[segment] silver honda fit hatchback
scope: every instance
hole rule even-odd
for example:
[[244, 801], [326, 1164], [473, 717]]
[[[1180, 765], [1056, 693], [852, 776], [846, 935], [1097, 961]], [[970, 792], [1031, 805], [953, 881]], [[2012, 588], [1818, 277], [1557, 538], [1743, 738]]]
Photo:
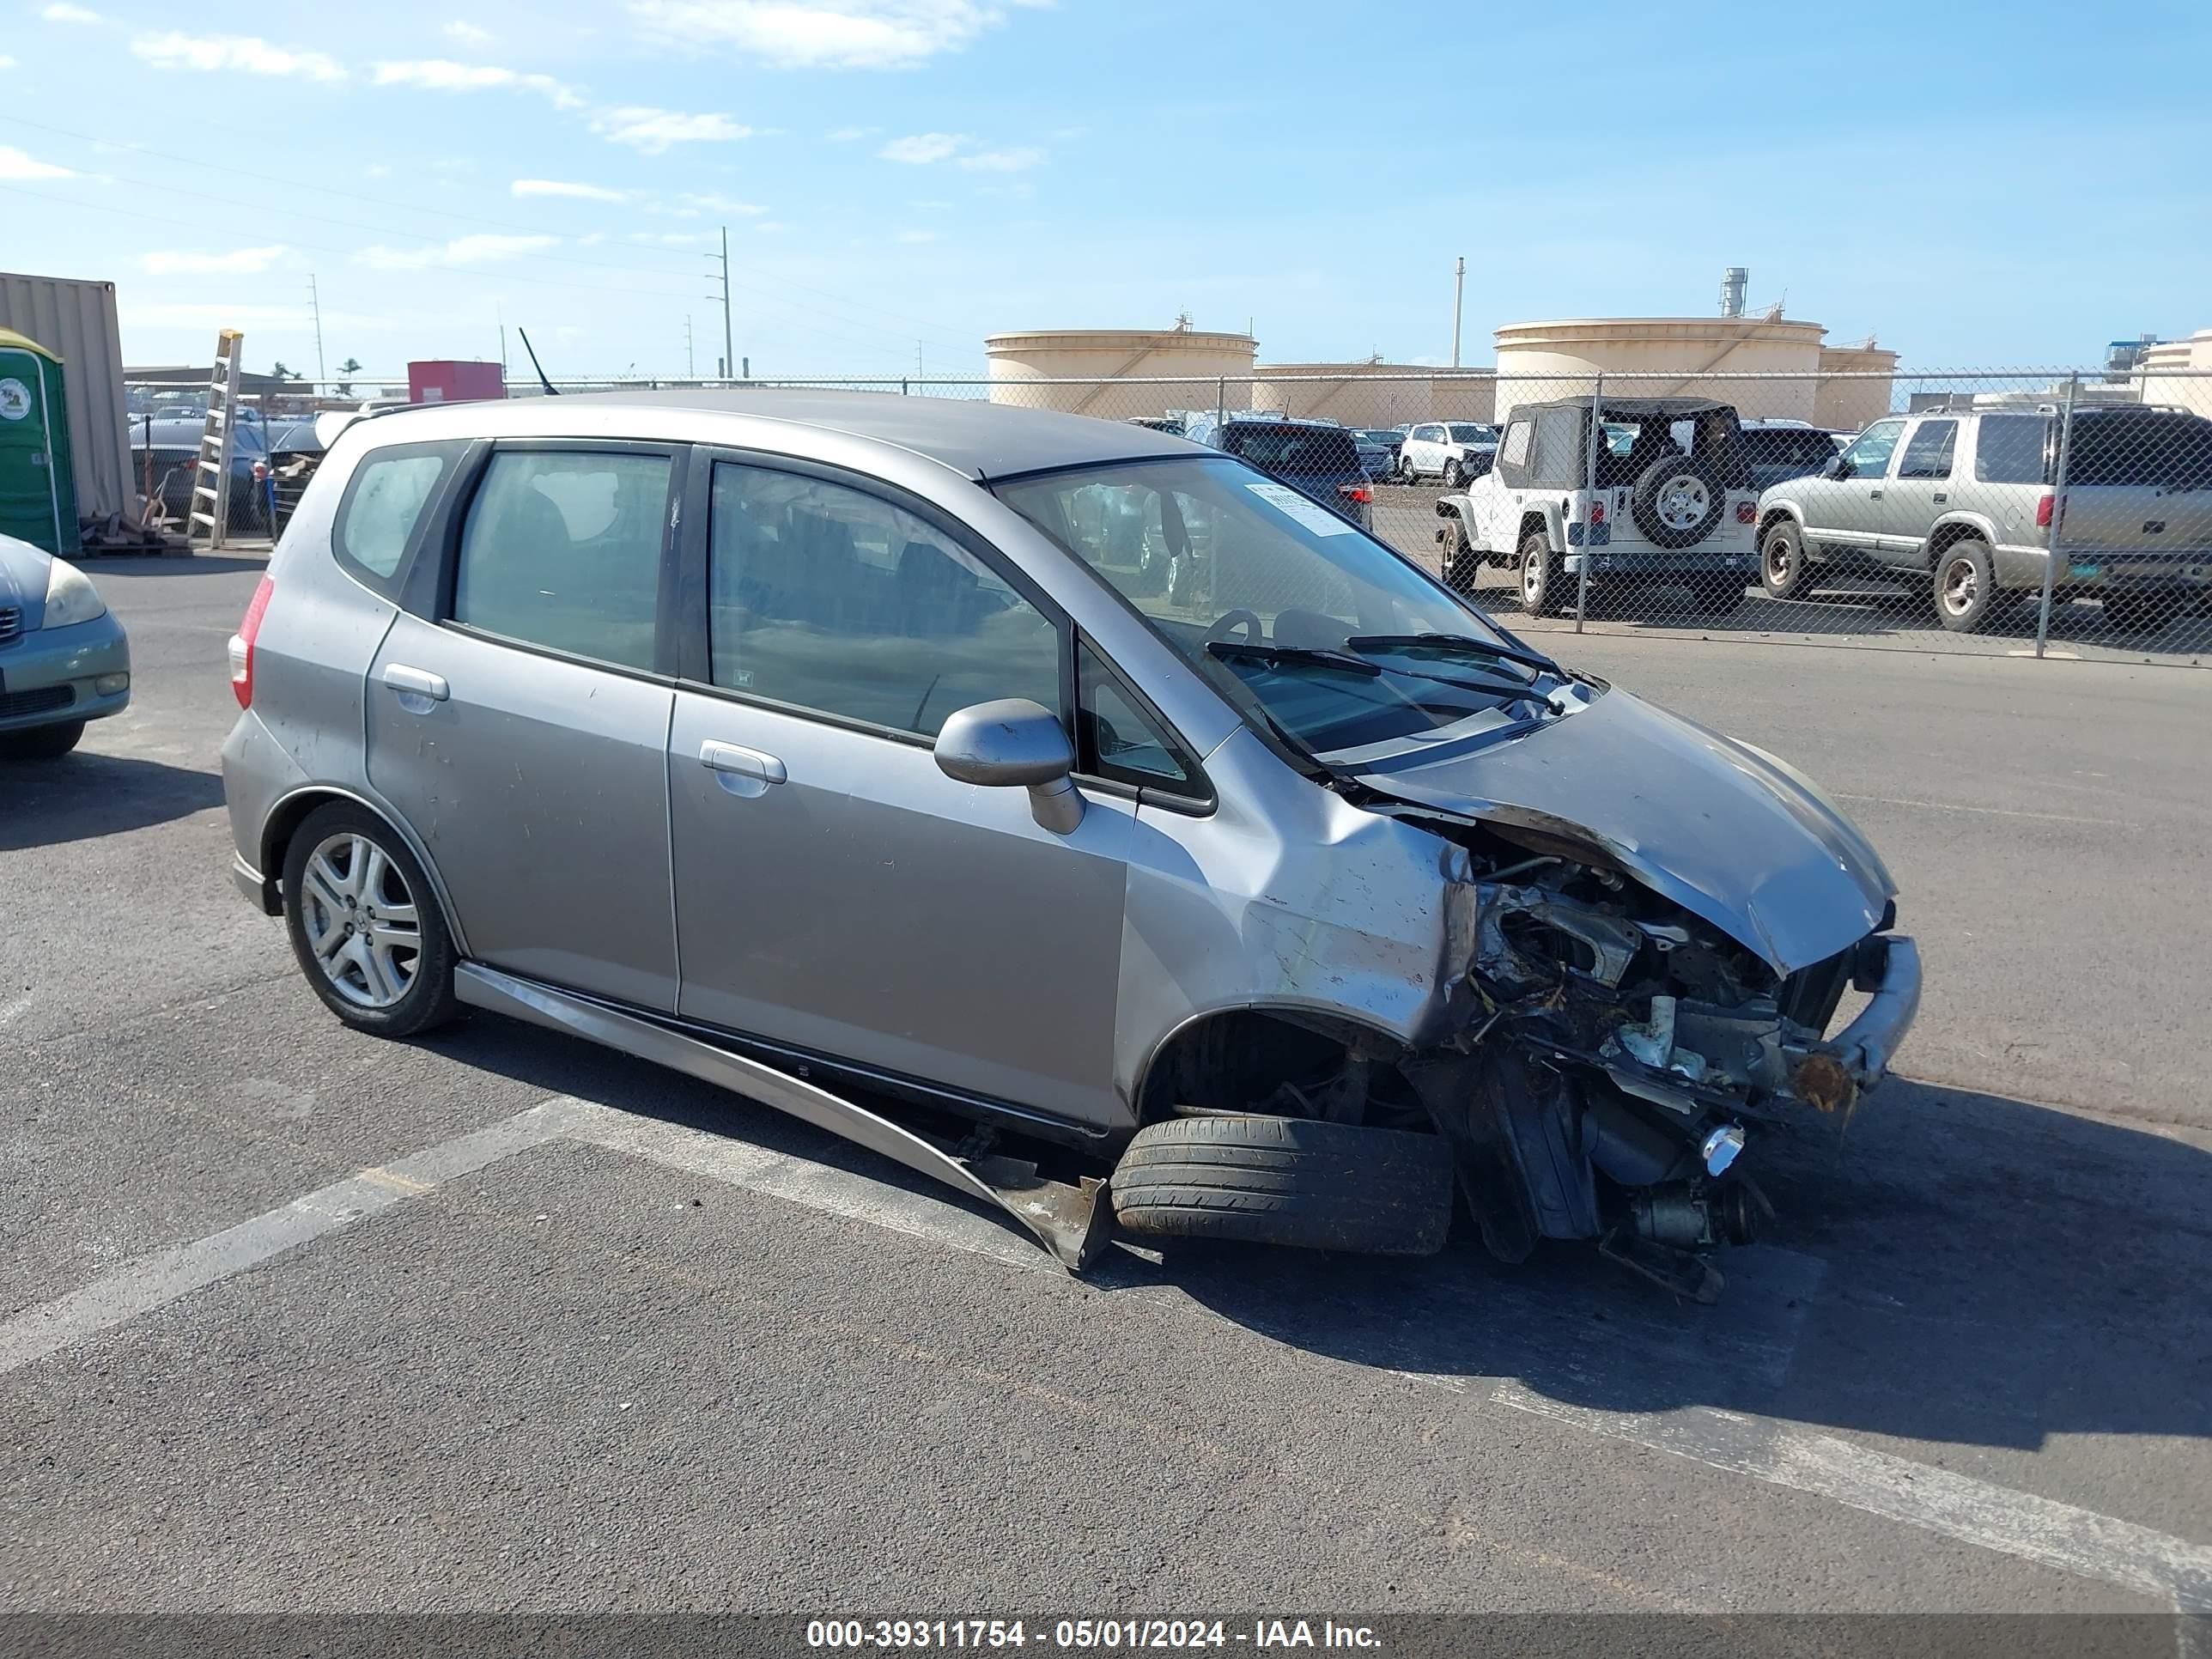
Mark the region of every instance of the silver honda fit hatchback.
[[[1710, 1296], [1714, 1248], [1748, 1232], [1762, 1126], [1799, 1114], [1844, 1115], [1879, 1080], [1917, 1009], [1919, 965], [1879, 856], [1840, 812], [1786, 763], [1555, 663], [1347, 520], [1223, 453], [1128, 423], [921, 398], [769, 391], [551, 398], [427, 408], [361, 422], [335, 444], [283, 536], [231, 649], [239, 720], [222, 751], [240, 890], [287, 927], [303, 973], [338, 1018], [398, 1037], [476, 1006], [580, 1034], [797, 1114], [999, 1205], [1074, 1267], [1120, 1229], [1393, 1254], [1435, 1250], [1459, 1200], [1492, 1249], [1518, 1260], [1544, 1237], [1585, 1239], [1668, 1286]], [[921, 1131], [949, 1108], [977, 1125], [957, 1143]]]

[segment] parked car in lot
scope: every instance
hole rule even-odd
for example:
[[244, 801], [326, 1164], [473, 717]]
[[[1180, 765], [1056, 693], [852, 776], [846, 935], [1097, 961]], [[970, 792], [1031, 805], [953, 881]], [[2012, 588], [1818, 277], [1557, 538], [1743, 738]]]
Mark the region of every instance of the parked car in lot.
[[1595, 493], [1589, 489], [1589, 398], [1522, 405], [1513, 411], [1493, 468], [1462, 495], [1443, 495], [1437, 503], [1448, 580], [1471, 588], [1479, 563], [1516, 569], [1523, 609], [1537, 616], [1573, 608], [1587, 556], [1593, 591], [1681, 586], [1700, 615], [1723, 616], [1738, 608], [1757, 570], [1756, 501], [1735, 410], [1728, 404], [1686, 398], [1606, 398]]
[[1489, 471], [1499, 441], [1498, 428], [1478, 422], [1419, 422], [1409, 426], [1399, 453], [1399, 474], [1402, 482], [1413, 484], [1426, 477], [1438, 477], [1450, 489]]
[[[129, 425], [133, 483], [147, 477], [149, 453], [154, 490], [173, 529], [181, 534], [188, 520], [205, 416], [132, 416]], [[270, 468], [270, 429], [257, 417], [241, 419], [234, 433], [228, 530], [233, 534], [270, 534], [267, 479]]]
[[[222, 751], [239, 890], [286, 925], [301, 971], [333, 1015], [360, 1030], [398, 1037], [475, 1006], [570, 1032], [732, 1087], [995, 1203], [1076, 1267], [1111, 1230], [1401, 1254], [1438, 1248], [1458, 1189], [1494, 1251], [1519, 1260], [1543, 1237], [1589, 1239], [1674, 1290], [1711, 1295], [1711, 1249], [1753, 1225], [1759, 1126], [1808, 1109], [1841, 1114], [1881, 1077], [1917, 1006], [1918, 954], [1894, 932], [1893, 884], [1863, 836], [1787, 764], [1554, 664], [1352, 523], [1239, 458], [1126, 424], [975, 403], [787, 391], [631, 393], [434, 406], [358, 423], [336, 443], [275, 553], [230, 650], [240, 716]], [[1204, 536], [1206, 579], [1174, 597], [1134, 581], [1112, 520], [1081, 510], [1105, 491], [1181, 550]], [[956, 1145], [854, 1101], [856, 1091], [969, 1115], [984, 1127]], [[1103, 1178], [1058, 1182], [1005, 1150], [1009, 1134], [1063, 1143]], [[1847, 985], [1873, 1000], [1831, 1031]]]
[[130, 702], [131, 664], [127, 635], [89, 580], [76, 566], [18, 538], [0, 534], [0, 760], [55, 758], [75, 749], [88, 721], [120, 713]]
[[1818, 472], [1836, 457], [1841, 447], [1832, 433], [1796, 420], [1741, 420], [1741, 436], [1753, 488], [1760, 490], [1789, 479]]
[[1399, 457], [1405, 434], [1395, 429], [1372, 428], [1351, 428], [1371, 477], [1378, 481], [1394, 481], [1397, 478]]
[[1364, 528], [1370, 525], [1373, 498], [1370, 477], [1352, 431], [1332, 422], [1269, 415], [1230, 415], [1224, 418], [1200, 413], [1191, 417], [1185, 434], [1189, 439], [1237, 457], [1304, 495]]
[[2007, 602], [2041, 595], [2056, 523], [2063, 564], [2051, 575], [2056, 597], [2102, 599], [2107, 619], [2122, 629], [2148, 631], [2212, 596], [2212, 421], [2182, 410], [2115, 406], [2076, 410], [2061, 514], [2057, 499], [2059, 418], [2048, 411], [1938, 411], [1875, 421], [1819, 474], [1775, 485], [1760, 497], [1761, 580], [1774, 598], [1796, 598], [1823, 570], [1924, 584], [1942, 627], [1971, 633], [1989, 624]]

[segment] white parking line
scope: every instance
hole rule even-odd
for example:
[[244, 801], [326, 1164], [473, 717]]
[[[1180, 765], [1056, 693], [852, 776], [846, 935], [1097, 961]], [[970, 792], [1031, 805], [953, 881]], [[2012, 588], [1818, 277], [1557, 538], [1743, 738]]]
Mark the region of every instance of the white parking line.
[[[593, 1103], [557, 1097], [494, 1125], [325, 1187], [245, 1223], [132, 1265], [0, 1324], [0, 1374], [40, 1358], [439, 1185], [524, 1151], [565, 1138], [1054, 1277], [1060, 1271], [1042, 1250], [993, 1219], [860, 1175], [765, 1150], [739, 1139], [629, 1115]], [[1613, 1413], [1553, 1401], [1514, 1381], [1401, 1371], [1410, 1380], [1789, 1490], [2002, 1553], [2169, 1601], [2185, 1617], [2179, 1638], [2185, 1654], [2212, 1612], [2212, 1548], [2117, 1518], [1755, 1415], [1691, 1406], [1661, 1413]], [[1170, 1295], [1138, 1291], [1146, 1302], [1186, 1307]]]

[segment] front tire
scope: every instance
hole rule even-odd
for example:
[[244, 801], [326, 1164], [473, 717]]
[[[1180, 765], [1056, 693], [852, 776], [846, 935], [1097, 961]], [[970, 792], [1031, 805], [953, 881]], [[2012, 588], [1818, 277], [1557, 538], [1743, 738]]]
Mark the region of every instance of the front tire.
[[0, 734], [0, 758], [16, 760], [57, 759], [75, 750], [84, 732], [86, 721], [77, 720]]
[[1447, 489], [1459, 489], [1465, 482], [1465, 471], [1457, 457], [1447, 458], [1443, 472], [1443, 481]]
[[1988, 623], [1997, 598], [1990, 547], [1978, 538], [1969, 538], [1953, 542], [1936, 557], [1932, 581], [1933, 600], [1940, 623], [1947, 630], [1963, 633], [1978, 632]]
[[1279, 1116], [1231, 1115], [1165, 1120], [1140, 1130], [1123, 1153], [1109, 1184], [1118, 1224], [1132, 1233], [1389, 1255], [1428, 1255], [1443, 1248], [1451, 1218], [1454, 1170], [1449, 1146], [1437, 1135]]
[[336, 801], [308, 814], [288, 842], [283, 875], [287, 930], [301, 969], [317, 994], [337, 1017], [353, 1028], [391, 1038], [413, 1035], [451, 1020], [459, 1010], [452, 983], [457, 957], [450, 933], [422, 866], [386, 822], [366, 808]]

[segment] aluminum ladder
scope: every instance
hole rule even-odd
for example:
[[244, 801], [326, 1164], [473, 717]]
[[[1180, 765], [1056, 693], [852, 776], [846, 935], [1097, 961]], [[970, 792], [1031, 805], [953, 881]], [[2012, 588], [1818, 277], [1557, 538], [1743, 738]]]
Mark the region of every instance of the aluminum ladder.
[[234, 452], [233, 423], [243, 339], [241, 331], [224, 330], [219, 332], [209, 392], [207, 413], [195, 467], [186, 526], [187, 541], [198, 544], [204, 528], [206, 547], [212, 551], [226, 545], [231, 495], [231, 467]]

